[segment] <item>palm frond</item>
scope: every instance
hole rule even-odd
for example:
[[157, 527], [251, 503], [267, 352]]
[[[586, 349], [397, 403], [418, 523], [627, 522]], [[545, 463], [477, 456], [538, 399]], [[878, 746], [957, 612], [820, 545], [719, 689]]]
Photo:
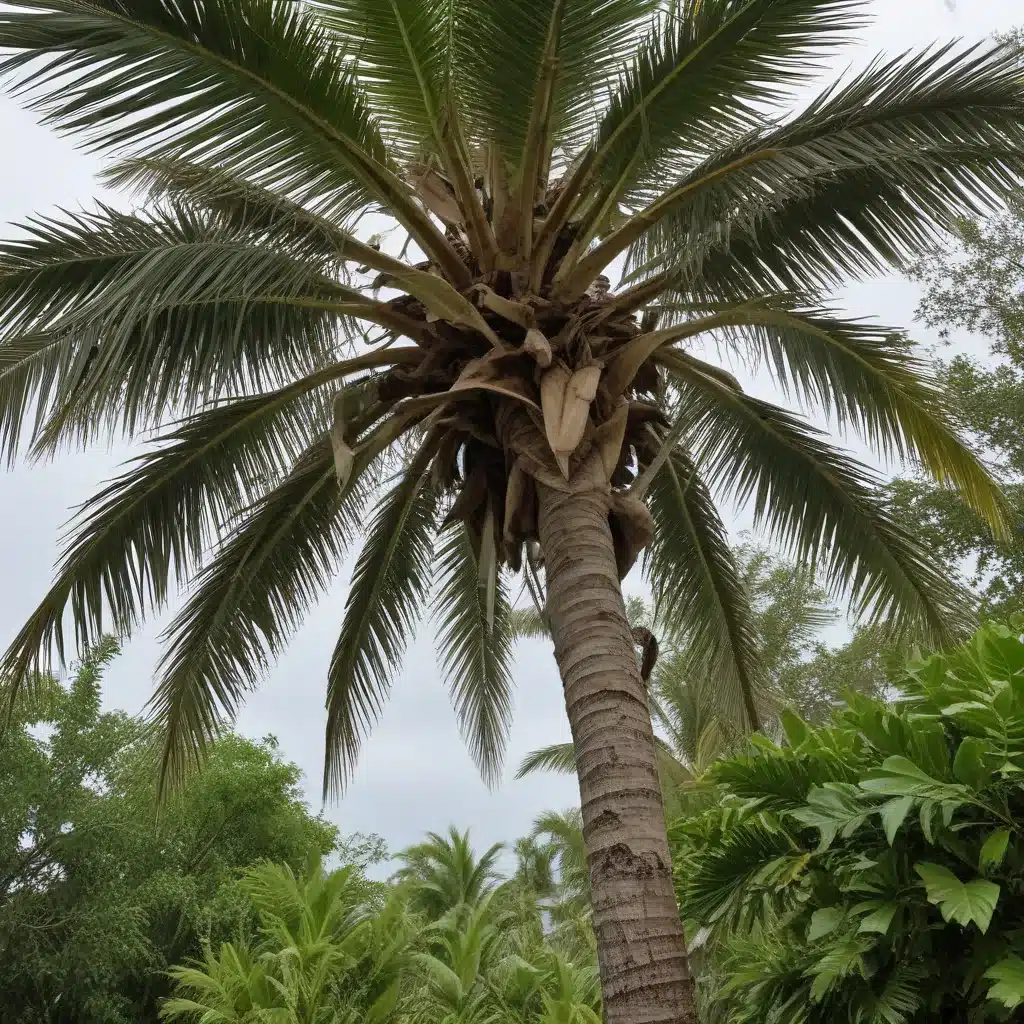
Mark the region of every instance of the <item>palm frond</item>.
[[552, 745], [534, 750], [527, 754], [521, 762], [516, 772], [515, 779], [521, 779], [530, 774], [547, 771], [570, 775], [576, 772], [574, 745], [570, 742]]
[[468, 84], [462, 97], [476, 129], [495, 145], [512, 169], [519, 169], [537, 99], [537, 87], [544, 77], [546, 60], [557, 68], [550, 87], [549, 117], [551, 143], [566, 152], [574, 152], [588, 142], [595, 126], [594, 97], [606, 91], [623, 59], [634, 48], [637, 36], [658, 6], [656, 0], [476, 0], [470, 3], [459, 34], [463, 49], [462, 65]]
[[623, 73], [597, 132], [592, 175], [604, 183], [609, 205], [625, 199], [651, 180], [651, 171], [664, 161], [721, 148], [723, 138], [753, 127], [763, 115], [763, 103], [785, 96], [785, 91], [813, 75], [821, 59], [845, 41], [863, 22], [864, 0], [703, 0], [680, 5], [677, 15], [664, 18], [643, 40]]
[[328, 715], [324, 783], [324, 794], [343, 789], [355, 766], [361, 742], [381, 712], [403, 650], [415, 631], [430, 587], [440, 494], [428, 474], [436, 443], [428, 438], [390, 491], [380, 500], [353, 573], [344, 619], [328, 672], [327, 711]]
[[[49, 434], [49, 448], [67, 438], [87, 438], [100, 428], [119, 429], [130, 435], [159, 422], [170, 406], [187, 412], [227, 394], [273, 387], [283, 379], [301, 377], [329, 363], [346, 320], [315, 300], [349, 298], [344, 290], [319, 273], [318, 267], [181, 208], [136, 216], [101, 207], [95, 212], [29, 222], [26, 237], [0, 246], [0, 398], [11, 404], [0, 420], [13, 426], [16, 411], [34, 405], [38, 414], [35, 439]], [[1, 440], [8, 453], [18, 444], [12, 429]]]
[[224, 721], [232, 718], [245, 694], [257, 683], [302, 620], [306, 611], [333, 579], [349, 542], [359, 533], [363, 508], [373, 490], [356, 471], [343, 495], [339, 490], [330, 443], [324, 438], [306, 451], [283, 482], [242, 515], [235, 531], [202, 574], [190, 599], [166, 633], [168, 646], [158, 668], [158, 684], [149, 704], [150, 716], [163, 737], [161, 779], [175, 784], [202, 756], [209, 741], [218, 734]]
[[752, 328], [737, 332], [767, 354], [775, 378], [786, 392], [794, 389], [837, 418], [840, 428], [850, 424], [884, 457], [915, 458], [941, 484], [953, 485], [970, 505], [998, 531], [1006, 528], [1005, 499], [987, 470], [959, 438], [943, 411], [943, 396], [926, 363], [915, 357], [907, 341], [897, 331], [859, 321], [843, 321], [826, 310], [793, 309], [782, 306], [751, 314]]
[[962, 628], [966, 598], [912, 537], [887, 516], [874, 473], [821, 440], [821, 434], [784, 410], [751, 397], [723, 381], [717, 371], [706, 372], [701, 361], [677, 351], [661, 354], [667, 369], [693, 405], [694, 426], [689, 435], [694, 458], [712, 487], [723, 487], [744, 505], [752, 498], [755, 521], [804, 564], [819, 567], [832, 590], [848, 594], [855, 614], [867, 614], [874, 620], [889, 619], [897, 631], [918, 629], [943, 641]]
[[92, 146], [218, 161], [236, 172], [318, 205], [342, 220], [375, 201], [386, 205], [439, 263], [461, 280], [466, 268], [390, 167], [386, 144], [353, 74], [352, 65], [325, 27], [302, 5], [265, 0], [219, 0], [183, 5], [171, 0], [31, 0], [0, 14], [0, 46], [18, 51], [0, 63], [0, 73], [20, 73], [20, 89], [50, 122], [69, 132], [84, 133]]
[[509, 621], [512, 634], [514, 640], [546, 638], [550, 636], [550, 629], [536, 608], [528, 607], [526, 608], [512, 608], [509, 612]]
[[[237, 513], [282, 478], [320, 431], [326, 415], [326, 396], [316, 396], [317, 390], [346, 374], [370, 367], [388, 355], [371, 353], [340, 364], [274, 392], [230, 402], [196, 415], [153, 442], [153, 450], [133, 460], [128, 470], [92, 497], [78, 513], [54, 584], [0, 661], [0, 679], [15, 690], [35, 665], [53, 651], [65, 661], [64, 614], [70, 604], [79, 647], [110, 631], [123, 635], [131, 633], [147, 611], [164, 606], [172, 583], [186, 582]], [[369, 381], [356, 379], [347, 390], [353, 395], [363, 390]]]
[[723, 524], [706, 485], [689, 455], [678, 446], [666, 461], [651, 487], [649, 504], [656, 523], [655, 541], [645, 555], [645, 570], [654, 590], [658, 618], [686, 638], [689, 660], [695, 671], [713, 678], [720, 688], [714, 698], [732, 721], [744, 720], [751, 730], [759, 729], [760, 719], [757, 708], [760, 677], [758, 646], [750, 605]]
[[383, 271], [394, 269], [394, 261], [356, 238], [329, 218], [283, 194], [262, 186], [219, 165], [177, 158], [139, 158], [121, 160], [103, 174], [110, 185], [135, 191], [154, 204], [165, 203], [206, 212], [225, 228], [283, 250], [320, 268], [332, 268], [343, 261], [351, 261]]
[[474, 174], [457, 95], [464, 76], [460, 72], [458, 39], [467, 15], [472, 16], [473, 8], [454, 0], [315, 0], [324, 20], [357, 58], [359, 80], [382, 118], [384, 131], [409, 165], [429, 154], [438, 158], [451, 180], [454, 195], [463, 214], [472, 247], [479, 257], [490, 257], [497, 249], [476, 190]]
[[477, 559], [466, 525], [459, 523], [443, 533], [435, 571], [440, 583], [434, 601], [434, 614], [438, 624], [437, 642], [442, 663], [462, 732], [474, 760], [487, 784], [492, 787], [499, 781], [513, 707], [513, 684], [510, 670], [513, 636], [506, 582], [498, 575], [492, 616], [488, 614], [487, 598], [481, 592]]
[[[1020, 54], [1009, 47], [985, 45], [958, 54], [949, 46], [873, 65], [845, 85], [823, 93], [790, 122], [753, 131], [699, 164], [667, 189], [661, 184], [650, 191], [648, 205], [608, 238], [571, 274], [578, 282], [631, 245], [630, 266], [672, 270], [687, 280], [690, 293], [700, 293], [699, 281], [706, 259], [731, 249], [735, 234], [767, 254], [767, 264], [745, 288], [758, 287], [766, 275], [775, 282], [766, 289], [814, 293], [814, 282], [802, 274], [801, 241], [812, 270], [835, 282], [852, 271], [874, 271], [920, 252], [963, 217], [979, 216], [999, 203], [998, 196], [1015, 187], [1024, 173], [1024, 129], [1019, 115], [1024, 105], [1024, 76]], [[793, 251], [770, 254], [772, 221], [785, 210]], [[819, 196], [825, 191], [840, 201], [844, 211], [816, 222], [802, 208], [806, 202], [823, 211]], [[834, 237], [838, 251], [830, 256], [826, 247]]]

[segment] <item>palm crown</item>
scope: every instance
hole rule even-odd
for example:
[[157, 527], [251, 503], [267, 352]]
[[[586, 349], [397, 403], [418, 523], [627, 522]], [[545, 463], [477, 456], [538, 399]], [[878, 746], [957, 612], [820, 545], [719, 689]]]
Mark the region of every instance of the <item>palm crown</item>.
[[[62, 619], [70, 606], [79, 638], [130, 628], [183, 581], [193, 592], [172, 626], [153, 709], [167, 736], [167, 768], [180, 771], [278, 652], [370, 516], [330, 669], [327, 780], [344, 780], [433, 587], [442, 658], [472, 751], [488, 778], [495, 779], [510, 712], [509, 574], [524, 571], [538, 589], [537, 490], [608, 486], [620, 573], [647, 547], [645, 566], [657, 596], [699, 641], [725, 684], [743, 688], [757, 670], [748, 617], [711, 489], [753, 502], [762, 524], [851, 593], [856, 607], [941, 633], [955, 623], [958, 597], [909, 536], [886, 517], [870, 475], [795, 415], [745, 394], [733, 377], [686, 348], [708, 331], [773, 370], [781, 392], [815, 403], [890, 454], [913, 456], [998, 524], [1001, 503], [985, 471], [945, 423], [937, 395], [902, 340], [884, 328], [844, 321], [824, 308], [824, 292], [845, 277], [898, 263], [959, 216], [980, 210], [1016, 181], [1022, 164], [1024, 75], [1009, 46], [955, 53], [947, 48], [878, 63], [788, 115], [772, 111], [862, 20], [857, 0], [352, 0], [23, 0], [0, 15], [4, 65], [50, 122], [120, 156], [110, 181], [142, 190], [145, 206], [36, 218], [1, 252], [0, 439], [10, 455], [161, 428], [153, 446], [83, 508], [51, 589], [9, 650], [3, 666], [13, 694], [42, 649], [63, 649]], [[367, 236], [380, 214], [393, 219], [406, 239]], [[629, 279], [613, 293], [602, 273], [623, 256]]]

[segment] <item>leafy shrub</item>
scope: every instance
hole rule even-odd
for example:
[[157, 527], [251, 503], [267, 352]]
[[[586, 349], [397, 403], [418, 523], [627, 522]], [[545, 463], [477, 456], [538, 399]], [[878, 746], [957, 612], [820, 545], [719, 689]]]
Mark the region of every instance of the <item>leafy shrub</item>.
[[704, 987], [709, 1019], [776, 1024], [844, 1022], [887, 1024], [1024, 1020], [1024, 647], [1018, 630], [990, 624], [963, 647], [910, 665], [897, 684], [901, 699], [891, 704], [854, 696], [829, 727], [814, 728], [792, 715], [784, 720], [789, 744], [780, 748], [759, 737], [750, 753], [718, 763], [708, 774], [722, 794], [717, 809], [676, 824], [673, 835], [678, 894], [689, 924], [689, 936], [705, 967]]

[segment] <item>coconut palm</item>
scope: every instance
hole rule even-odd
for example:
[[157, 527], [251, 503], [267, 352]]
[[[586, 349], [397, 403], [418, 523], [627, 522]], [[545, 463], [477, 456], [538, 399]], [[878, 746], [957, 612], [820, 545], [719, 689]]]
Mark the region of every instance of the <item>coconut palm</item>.
[[500, 878], [495, 864], [503, 848], [501, 844], [494, 844], [478, 858], [471, 845], [468, 833], [460, 833], [452, 826], [447, 837], [431, 832], [424, 841], [408, 848], [399, 855], [401, 865], [395, 876], [395, 881], [408, 883], [410, 904], [417, 911], [432, 921], [462, 907], [473, 907], [494, 892]]
[[326, 789], [340, 788], [385, 700], [406, 644], [434, 594], [442, 662], [470, 748], [488, 780], [497, 779], [511, 708], [509, 578], [524, 572], [549, 618], [577, 752], [607, 1022], [692, 1020], [689, 971], [673, 896], [652, 732], [619, 585], [644, 548], [650, 583], [698, 637], [719, 683], [755, 717], [756, 645], [710, 489], [753, 501], [759, 520], [867, 610], [943, 637], [957, 626], [958, 595], [905, 531], [885, 517], [872, 474], [787, 410], [745, 394], [734, 377], [687, 346], [709, 333], [775, 372], [780, 391], [825, 409], [886, 453], [913, 456], [997, 523], [1000, 503], [987, 475], [945, 422], [936, 392], [904, 345], [885, 328], [845, 321], [827, 309], [827, 291], [846, 277], [882, 270], [918, 253], [957, 217], [982, 212], [1019, 179], [1024, 131], [1021, 60], [1006, 44], [883, 59], [790, 114], [785, 105], [861, 23], [867, 4], [858, 0], [23, 0], [0, 11], [3, 69], [46, 122], [117, 158], [108, 180], [143, 197], [135, 213], [108, 207], [33, 219], [0, 252], [0, 444], [10, 456], [156, 431], [155, 443], [81, 510], [50, 590], [2, 660], [8, 700], [13, 700], [42, 652], [63, 654], [65, 611], [82, 641], [105, 629], [126, 633], [183, 583], [192, 595], [171, 626], [151, 711], [165, 738], [164, 774], [180, 777], [278, 654], [357, 536], [363, 538], [327, 680]]

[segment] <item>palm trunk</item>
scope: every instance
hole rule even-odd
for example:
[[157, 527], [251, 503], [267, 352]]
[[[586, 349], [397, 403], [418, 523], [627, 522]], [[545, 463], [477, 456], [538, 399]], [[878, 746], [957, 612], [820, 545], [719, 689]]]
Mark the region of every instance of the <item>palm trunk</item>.
[[595, 491], [567, 494], [539, 485], [539, 528], [547, 585], [547, 608], [575, 748], [606, 1024], [694, 1024], [696, 1017], [682, 926], [675, 901], [651, 718], [625, 611], [608, 517], [608, 496]]

